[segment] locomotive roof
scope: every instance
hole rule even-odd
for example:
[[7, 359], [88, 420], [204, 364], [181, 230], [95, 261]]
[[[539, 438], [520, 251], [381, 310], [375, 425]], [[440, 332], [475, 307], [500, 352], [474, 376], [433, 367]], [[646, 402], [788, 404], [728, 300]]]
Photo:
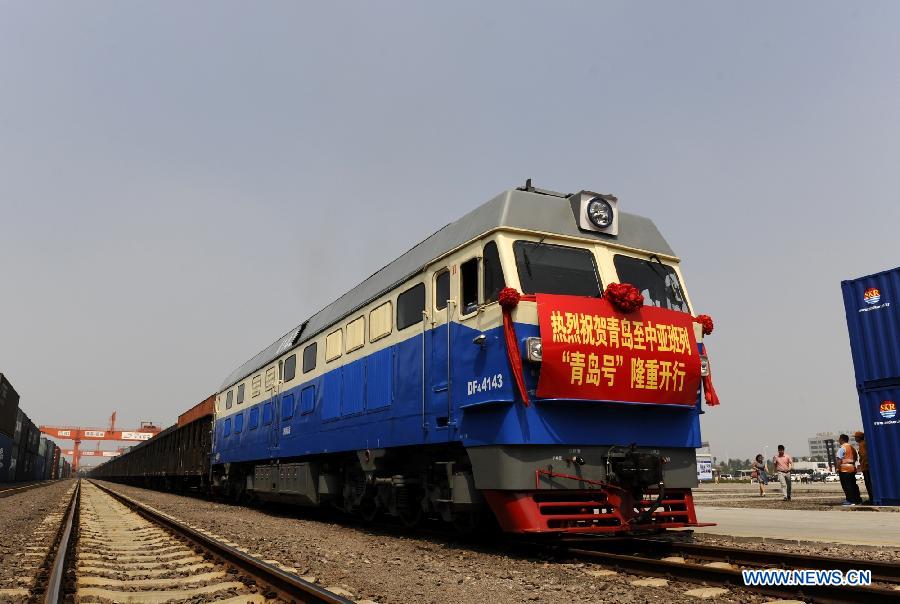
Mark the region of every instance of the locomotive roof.
[[511, 228], [595, 239], [674, 257], [674, 253], [650, 218], [619, 212], [619, 235], [613, 236], [580, 229], [577, 223], [572, 196], [533, 188], [507, 190], [457, 220], [445, 226], [376, 272], [339, 298], [287, 333], [232, 372], [222, 384], [221, 392], [269, 363], [288, 350], [309, 340], [339, 320], [418, 273], [437, 258], [482, 235], [499, 228]]

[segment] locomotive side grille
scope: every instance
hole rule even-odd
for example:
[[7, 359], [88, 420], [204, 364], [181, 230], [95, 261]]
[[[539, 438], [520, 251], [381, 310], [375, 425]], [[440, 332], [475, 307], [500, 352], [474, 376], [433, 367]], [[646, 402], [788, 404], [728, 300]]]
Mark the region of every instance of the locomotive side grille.
[[[652, 516], [654, 522], [691, 521], [692, 511], [692, 506], [689, 506], [688, 495], [684, 492], [676, 492], [672, 493], [668, 493]], [[644, 499], [640, 502], [641, 507], [649, 507], [654, 499], [651, 494], [646, 494]]]
[[560, 492], [536, 493], [533, 498], [538, 507], [539, 513], [546, 518], [547, 527], [552, 529], [598, 526], [621, 526], [621, 520], [603, 492], [597, 491], [584, 493]]
[[508, 530], [523, 526], [525, 532], [538, 531], [560, 531], [619, 532], [633, 530], [652, 530], [698, 525], [690, 490], [677, 490], [667, 491], [665, 497], [647, 518], [641, 514], [655, 505], [659, 493], [653, 491], [645, 492], [639, 501], [634, 503], [635, 509], [629, 509], [631, 504], [616, 491], [594, 489], [583, 491], [571, 490], [533, 491], [528, 493], [510, 494], [502, 492], [486, 492], [487, 497], [502, 524], [509, 525]]

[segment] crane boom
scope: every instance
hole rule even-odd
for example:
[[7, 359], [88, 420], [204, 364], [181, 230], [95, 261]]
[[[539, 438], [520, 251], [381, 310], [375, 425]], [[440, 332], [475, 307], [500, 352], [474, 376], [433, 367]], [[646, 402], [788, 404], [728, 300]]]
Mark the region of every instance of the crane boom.
[[71, 440], [75, 443], [73, 449], [64, 453], [72, 455], [72, 465], [73, 475], [77, 470], [80, 456], [93, 456], [100, 453], [89, 452], [80, 450], [80, 443], [85, 440], [102, 441], [147, 441], [162, 430], [150, 422], [142, 422], [140, 428], [135, 430], [115, 430], [116, 412], [110, 417], [109, 429], [86, 428], [69, 426], [55, 426], [39, 425], [41, 433], [62, 440]]

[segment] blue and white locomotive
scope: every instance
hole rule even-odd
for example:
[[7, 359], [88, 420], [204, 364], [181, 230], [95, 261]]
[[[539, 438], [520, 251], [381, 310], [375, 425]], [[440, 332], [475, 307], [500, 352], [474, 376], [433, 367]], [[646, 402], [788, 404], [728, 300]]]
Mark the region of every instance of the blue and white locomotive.
[[677, 258], [651, 220], [619, 211], [616, 198], [584, 191], [570, 195], [535, 189], [530, 184], [501, 194], [425, 239], [235, 370], [217, 392], [211, 462], [211, 487], [233, 495], [313, 506], [334, 506], [367, 518], [386, 513], [412, 525], [424, 517], [439, 518], [466, 529], [491, 512], [507, 532], [587, 532], [620, 533], [697, 525], [691, 493], [697, 479], [695, 450], [700, 444], [701, 390], [696, 391], [696, 405], [632, 404], [628, 401], [544, 399], [536, 395], [542, 360], [536, 303], [524, 299], [512, 313], [529, 402], [525, 405], [512, 373], [498, 297], [504, 286], [529, 294], [555, 294], [601, 298], [605, 283], [631, 283], [644, 294], [645, 304], [691, 313]]

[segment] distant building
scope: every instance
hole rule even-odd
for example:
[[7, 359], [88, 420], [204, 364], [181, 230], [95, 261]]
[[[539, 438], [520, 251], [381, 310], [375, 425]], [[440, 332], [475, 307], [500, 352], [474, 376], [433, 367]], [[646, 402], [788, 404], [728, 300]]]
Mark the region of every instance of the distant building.
[[826, 462], [798, 461], [794, 461], [793, 468], [794, 472], [813, 473], [824, 473], [829, 471], [829, 464]]
[[709, 443], [705, 441], [703, 441], [700, 448], [698, 448], [696, 453], [698, 482], [713, 480], [713, 461], [714, 459], [711, 453]]
[[813, 437], [808, 438], [809, 456], [814, 457], [820, 456], [826, 459], [827, 451], [825, 441], [829, 440], [833, 440], [836, 448], [840, 434], [848, 434], [851, 444], [857, 445], [855, 438], [853, 435], [857, 430], [847, 430], [838, 432], [822, 432], [818, 433]]

